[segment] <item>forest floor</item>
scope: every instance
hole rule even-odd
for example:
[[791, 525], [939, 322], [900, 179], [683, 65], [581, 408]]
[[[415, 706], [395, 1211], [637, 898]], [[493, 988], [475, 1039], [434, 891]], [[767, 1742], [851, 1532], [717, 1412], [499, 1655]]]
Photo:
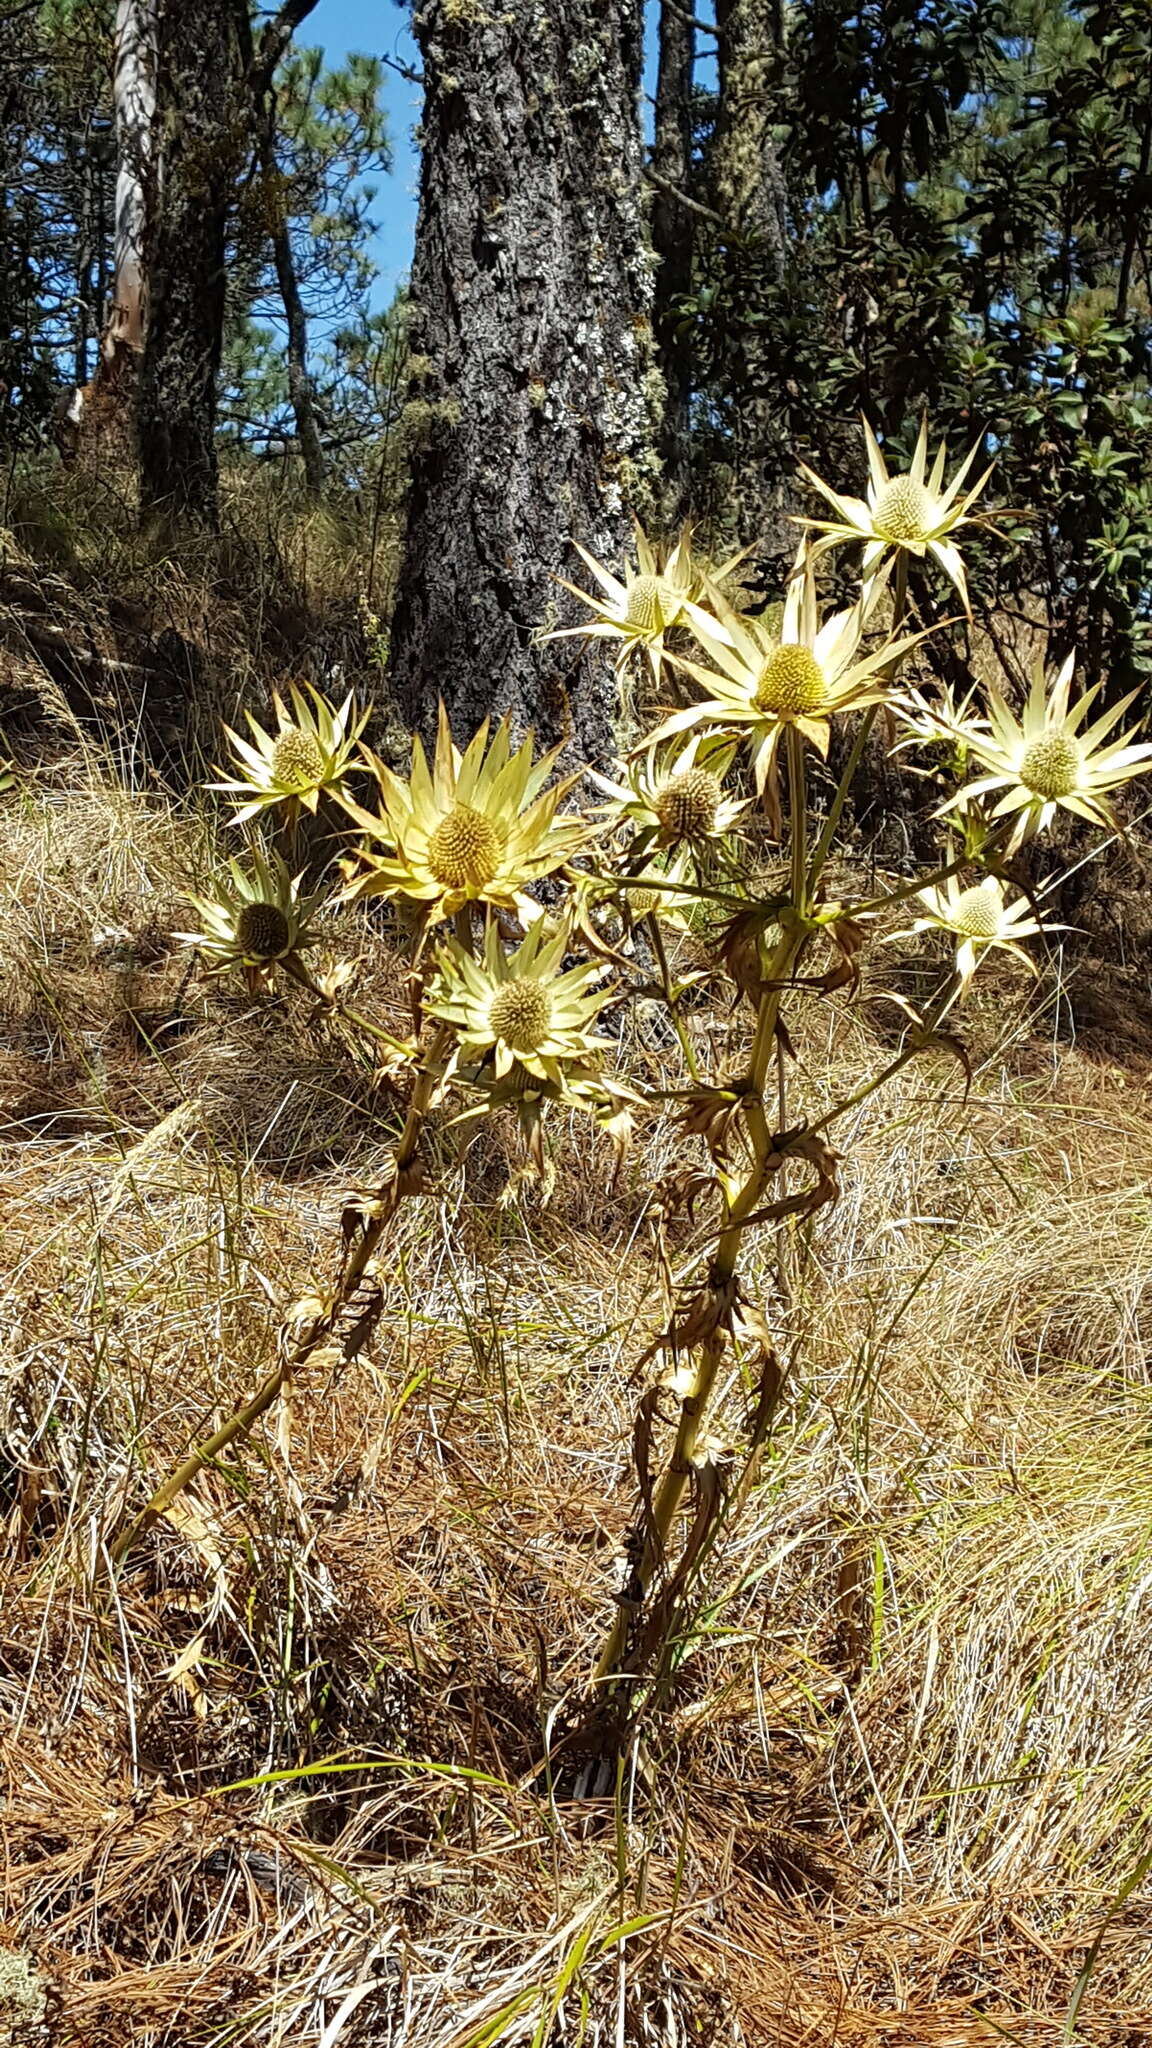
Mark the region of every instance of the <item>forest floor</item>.
[[[652, 1191], [686, 1141], [654, 1110], [620, 1178], [588, 1129], [564, 1131], [556, 1193], [547, 1207], [511, 1180], [511, 1145], [492, 1133], [460, 1165], [437, 1137], [428, 1194], [406, 1205], [380, 1267], [376, 1335], [350, 1365], [328, 1357], [111, 1569], [108, 1532], [270, 1370], [284, 1313], [333, 1269], [344, 1190], [378, 1177], [397, 1128], [391, 1097], [296, 995], [269, 1002], [190, 978], [182, 896], [212, 856], [207, 815], [76, 730], [0, 797], [0, 1228], [3, 1250], [0, 1374], [0, 1752], [4, 1777], [0, 2039], [83, 2048], [370, 2048], [708, 2048], [986, 2048], [1146, 2047], [1152, 2037], [1152, 1062], [1098, 978], [1042, 1009], [1011, 966], [974, 1010], [972, 1087], [953, 1062], [914, 1066], [842, 1129], [843, 1184], [780, 1299], [767, 1236], [749, 1274], [790, 1362], [785, 1397], [758, 1485], [717, 1546], [672, 1685], [651, 1702], [612, 1788], [587, 1798], [566, 1740], [610, 1615], [635, 1498], [632, 1435], [662, 1293]], [[839, 1014], [814, 999], [795, 1041], [805, 1105], [825, 1102], [872, 1051], [880, 1013]], [[356, 930], [361, 998], [400, 1022], [403, 990], [386, 937]], [[630, 1072], [674, 1080], [673, 1052], [641, 1008], [620, 1047]], [[702, 1001], [690, 1027], [723, 1065], [739, 1057], [741, 1021]], [[724, 1390], [715, 1429], [740, 1435], [750, 1392], [737, 1381]]]

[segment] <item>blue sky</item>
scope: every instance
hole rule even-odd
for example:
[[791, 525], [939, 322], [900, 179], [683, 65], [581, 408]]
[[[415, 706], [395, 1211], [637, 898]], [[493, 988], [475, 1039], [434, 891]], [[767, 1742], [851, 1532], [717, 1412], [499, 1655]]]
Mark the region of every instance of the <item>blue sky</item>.
[[[380, 273], [372, 296], [378, 306], [388, 305], [410, 262], [415, 229], [419, 165], [411, 134], [420, 116], [420, 91], [392, 69], [386, 66], [384, 96], [393, 148], [393, 172], [382, 179], [372, 213], [379, 224], [373, 251]], [[323, 46], [329, 63], [337, 64], [353, 51], [389, 57], [417, 70], [420, 56], [408, 28], [409, 10], [397, 0], [320, 0], [301, 27], [297, 40], [302, 44]], [[648, 0], [649, 26], [655, 10], [654, 0]]]

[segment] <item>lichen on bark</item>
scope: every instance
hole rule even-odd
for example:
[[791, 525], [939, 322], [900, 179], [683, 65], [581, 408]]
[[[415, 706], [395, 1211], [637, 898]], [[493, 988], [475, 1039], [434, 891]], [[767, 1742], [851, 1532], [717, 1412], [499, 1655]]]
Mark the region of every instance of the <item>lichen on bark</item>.
[[643, 227], [640, 91], [642, 0], [568, 0], [562, 9], [524, 0], [482, 7], [462, 0], [426, 0], [413, 14], [425, 75], [421, 201], [412, 283], [411, 481], [406, 546], [392, 636], [392, 680], [398, 703], [413, 726], [428, 730], [441, 695], [462, 737], [488, 712], [503, 713], [595, 761], [611, 752], [615, 683], [604, 649], [538, 638], [544, 616], [578, 615], [554, 579], [574, 573], [573, 536], [611, 562], [626, 549], [631, 511], [643, 511], [654, 487], [650, 254]]

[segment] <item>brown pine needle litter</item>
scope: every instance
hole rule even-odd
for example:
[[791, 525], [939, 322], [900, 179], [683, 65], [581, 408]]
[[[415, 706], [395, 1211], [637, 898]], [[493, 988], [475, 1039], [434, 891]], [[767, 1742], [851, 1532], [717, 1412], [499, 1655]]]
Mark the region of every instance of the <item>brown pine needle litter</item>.
[[[782, 1415], [747, 1509], [714, 1553], [672, 1685], [604, 1797], [580, 1796], [564, 1736], [622, 1571], [637, 1357], [661, 1316], [651, 1195], [685, 1139], [652, 1115], [614, 1193], [594, 1138], [579, 1127], [550, 1208], [515, 1190], [495, 1131], [406, 1210], [388, 1259], [374, 1341], [353, 1365], [329, 1354], [143, 1538], [115, 1581], [102, 1547], [112, 1526], [270, 1370], [280, 1315], [322, 1263], [349, 1180], [369, 1186], [397, 1128], [391, 1097], [338, 1040], [315, 1035], [305, 996], [270, 1003], [190, 988], [168, 934], [195, 858], [195, 824], [154, 800], [128, 799], [88, 761], [3, 812], [0, 954], [3, 1285], [0, 1368], [0, 1693], [5, 1784], [0, 2039], [105, 2048], [369, 2048], [624, 2048], [706, 2043], [795, 2048], [1047, 2048], [1066, 2041], [1141, 2048], [1152, 2038], [1152, 1136], [1145, 1065], [1113, 1069], [1027, 1027], [1019, 977], [990, 978], [982, 1057], [966, 1105], [955, 1065], [920, 1065], [857, 1113], [839, 1203], [792, 1244], [805, 1312]], [[814, 997], [798, 1059], [816, 1096], [857, 1053]], [[384, 940], [362, 969], [402, 1026], [404, 1002]], [[677, 1076], [678, 1048], [647, 1032], [641, 1011], [627, 1055]], [[702, 1004], [691, 1025], [721, 1047], [740, 1027]], [[735, 1382], [720, 1409], [737, 1431], [753, 1390]], [[698, 1226], [680, 1220], [666, 1248], [675, 1267]]]

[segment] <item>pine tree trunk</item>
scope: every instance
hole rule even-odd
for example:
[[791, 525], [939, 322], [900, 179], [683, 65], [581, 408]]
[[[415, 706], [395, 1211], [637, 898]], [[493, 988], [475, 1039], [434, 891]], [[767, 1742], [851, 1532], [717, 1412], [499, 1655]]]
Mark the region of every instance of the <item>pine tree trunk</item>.
[[[154, 161], [157, 81], [157, 0], [118, 0], [115, 20], [113, 86], [116, 156], [116, 173], [112, 228], [112, 299], [100, 332], [98, 356], [90, 384], [86, 380], [86, 342], [77, 356], [77, 390], [69, 411], [61, 416], [73, 429], [60, 443], [65, 462], [105, 475], [112, 469], [124, 472], [134, 484], [138, 459], [137, 414], [140, 363], [148, 312], [146, 268], [150, 213], [155, 195]], [[99, 166], [94, 160], [89, 175], [99, 177]]]
[[225, 304], [225, 233], [239, 173], [251, 144], [251, 115], [242, 57], [247, 28], [245, 0], [157, 0], [158, 81], [154, 163], [155, 196], [146, 249], [147, 319], [139, 392], [141, 515], [148, 526], [214, 528], [217, 522], [216, 400]]
[[785, 190], [772, 131], [768, 86], [781, 36], [781, 0], [716, 0], [716, 20], [719, 37], [719, 97], [713, 161], [715, 207], [729, 227], [743, 236], [756, 236], [770, 253], [780, 276], [783, 272], [787, 246], [787, 219]]
[[695, 61], [695, 29], [692, 16], [677, 0], [662, 0], [659, 23], [659, 46], [652, 169], [655, 182], [651, 219], [652, 242], [657, 259], [654, 325], [659, 361], [666, 389], [661, 448], [666, 480], [675, 496], [683, 489], [687, 473], [692, 380], [690, 347], [681, 333], [677, 302], [690, 292], [693, 278], [694, 214], [677, 194], [689, 194], [693, 173], [693, 96]]
[[287, 333], [287, 382], [304, 472], [306, 496], [317, 501], [323, 494], [326, 478], [326, 465], [315, 408], [312, 383], [307, 364], [307, 317], [299, 285], [286, 216], [280, 217], [274, 229], [272, 238], [275, 270], [284, 308]]
[[144, 264], [153, 158], [157, 83], [157, 0], [118, 0], [115, 33], [114, 97], [118, 162], [115, 200], [113, 308], [103, 343], [107, 356], [123, 346], [137, 353], [142, 349], [146, 317]]
[[716, 19], [719, 35], [719, 92], [712, 152], [712, 203], [726, 226], [721, 233], [726, 305], [730, 310], [726, 340], [732, 383], [739, 396], [732, 408], [733, 499], [742, 539], [761, 541], [767, 580], [776, 585], [795, 548], [797, 531], [788, 518], [794, 502], [791, 452], [782, 442], [777, 423], [774, 363], [765, 360], [764, 322], [743, 315], [762, 304], [764, 293], [784, 283], [788, 258], [788, 220], [786, 187], [773, 135], [770, 84], [782, 30], [781, 0], [717, 0]]
[[288, 389], [304, 471], [306, 496], [315, 501], [322, 496], [326, 479], [326, 467], [307, 356], [308, 344], [307, 314], [300, 288], [285, 204], [282, 199], [276, 153], [277, 119], [275, 72], [293, 34], [315, 5], [317, 0], [290, 0], [266, 26], [257, 53], [250, 32], [244, 40], [244, 60], [251, 92], [258, 139], [258, 155], [270, 212], [273, 260], [285, 316], [287, 335], [286, 357]]
[[461, 740], [490, 712], [505, 712], [584, 759], [603, 760], [611, 750], [616, 687], [606, 653], [567, 639], [540, 645], [540, 628], [574, 621], [579, 609], [553, 579], [576, 571], [571, 536], [611, 563], [619, 560], [628, 537], [628, 514], [650, 487], [650, 268], [642, 228], [639, 102], [643, 0], [573, 0], [548, 8], [533, 0], [423, 0], [413, 18], [426, 69], [421, 197], [412, 285], [410, 388], [405, 414], [412, 473], [406, 546], [392, 636], [392, 674], [398, 705], [412, 724], [428, 732], [441, 695]]

